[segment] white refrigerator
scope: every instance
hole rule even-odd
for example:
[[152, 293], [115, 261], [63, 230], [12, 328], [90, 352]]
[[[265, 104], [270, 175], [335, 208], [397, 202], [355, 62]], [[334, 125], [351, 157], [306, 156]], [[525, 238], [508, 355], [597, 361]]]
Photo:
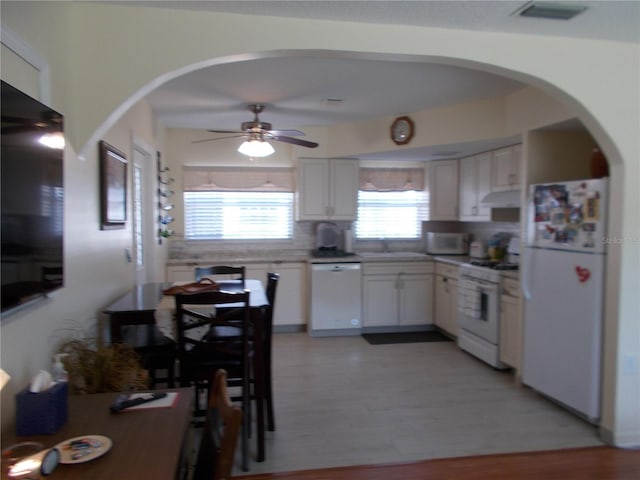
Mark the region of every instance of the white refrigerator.
[[556, 401], [593, 423], [597, 423], [600, 413], [601, 369], [604, 284], [606, 245], [606, 219], [607, 179], [591, 179], [587, 180], [534, 185], [530, 186], [524, 257], [521, 261], [523, 295], [525, 300], [523, 346], [523, 383]]

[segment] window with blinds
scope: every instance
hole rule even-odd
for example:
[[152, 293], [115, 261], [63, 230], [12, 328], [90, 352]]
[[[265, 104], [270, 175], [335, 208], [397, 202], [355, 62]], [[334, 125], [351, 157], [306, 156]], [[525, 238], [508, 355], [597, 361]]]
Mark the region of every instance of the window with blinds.
[[416, 239], [421, 237], [421, 222], [426, 219], [428, 208], [428, 196], [426, 191], [382, 192], [358, 191], [358, 214], [355, 226], [355, 233], [357, 238], [368, 239], [392, 238], [399, 239]]
[[268, 239], [291, 239], [293, 234], [293, 206], [294, 200], [292, 171], [282, 169], [236, 169], [188, 168], [184, 173], [185, 238], [192, 240], [219, 239], [224, 240], [249, 239], [253, 240]]
[[417, 239], [421, 237], [422, 221], [426, 220], [429, 208], [429, 197], [425, 187], [424, 168], [360, 168], [360, 188], [358, 194], [358, 213], [355, 225], [355, 234], [357, 238], [366, 239], [388, 238], [393, 239]]

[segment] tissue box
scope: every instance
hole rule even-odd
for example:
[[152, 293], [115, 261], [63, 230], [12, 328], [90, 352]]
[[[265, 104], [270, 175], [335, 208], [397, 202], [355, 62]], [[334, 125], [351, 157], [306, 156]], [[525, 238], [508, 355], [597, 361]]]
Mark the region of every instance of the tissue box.
[[16, 413], [17, 417], [16, 426], [17, 436], [26, 436], [52, 434], [59, 430], [66, 423], [68, 416], [68, 386], [66, 382], [59, 382], [49, 389], [41, 392], [35, 393], [30, 392], [28, 387], [16, 394]]

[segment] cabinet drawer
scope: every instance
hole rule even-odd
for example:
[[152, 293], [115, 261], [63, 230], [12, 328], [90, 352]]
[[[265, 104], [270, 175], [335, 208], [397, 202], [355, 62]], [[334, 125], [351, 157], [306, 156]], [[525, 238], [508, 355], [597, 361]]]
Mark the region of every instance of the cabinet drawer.
[[505, 295], [519, 298], [521, 295], [520, 286], [520, 282], [517, 280], [506, 278], [502, 278], [502, 294]]
[[397, 275], [401, 273], [408, 274], [427, 274], [433, 272], [433, 262], [398, 263], [392, 263], [381, 262], [377, 263], [363, 263], [363, 275]]
[[457, 278], [458, 276], [459, 268], [458, 266], [440, 262], [436, 262], [435, 270], [436, 274], [448, 277]]

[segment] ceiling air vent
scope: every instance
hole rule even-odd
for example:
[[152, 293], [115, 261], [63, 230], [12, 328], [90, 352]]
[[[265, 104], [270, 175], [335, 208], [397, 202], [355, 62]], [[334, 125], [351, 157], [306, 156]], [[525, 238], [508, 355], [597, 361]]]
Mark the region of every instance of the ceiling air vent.
[[570, 5], [553, 2], [529, 2], [515, 12], [513, 15], [527, 17], [548, 19], [569, 20], [586, 10], [588, 7], [577, 5]]

